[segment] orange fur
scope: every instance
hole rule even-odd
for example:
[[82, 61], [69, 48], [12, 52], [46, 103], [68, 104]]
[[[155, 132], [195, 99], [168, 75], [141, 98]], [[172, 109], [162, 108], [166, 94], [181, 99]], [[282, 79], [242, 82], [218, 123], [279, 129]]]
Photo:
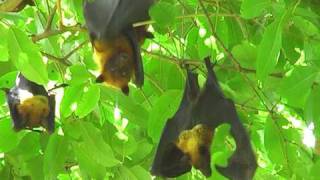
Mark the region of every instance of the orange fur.
[[[106, 42], [101, 41], [97, 41], [97, 40], [93, 42], [94, 50], [94, 58], [99, 66], [100, 72], [103, 78], [104, 82], [118, 88], [122, 88], [128, 86], [128, 84], [135, 71], [134, 66], [133, 51], [131, 46], [127, 39], [123, 36], [118, 37], [113, 40]], [[124, 53], [128, 55], [128, 60], [123, 62], [109, 62], [112, 61], [116, 61], [119, 59], [114, 57], [121, 53]], [[110, 70], [111, 68], [120, 69], [124, 69], [126, 75], [122, 76], [119, 71], [111, 72]], [[115, 64], [113, 65], [107, 65], [107, 63]]]
[[189, 156], [190, 160], [190, 162], [194, 167], [198, 169], [202, 167], [201, 163], [202, 163], [201, 155], [200, 150], [200, 146], [204, 146], [206, 148], [210, 149], [211, 144], [212, 142], [213, 134], [211, 130], [207, 126], [200, 124], [199, 124], [189, 130], [186, 130], [180, 133], [179, 137], [176, 143], [177, 147], [185, 154]]
[[34, 128], [32, 127], [37, 127], [44, 123], [45, 122], [49, 114], [49, 109], [48, 98], [44, 96], [37, 95], [30, 98], [26, 99], [19, 104], [17, 108], [19, 113], [24, 121], [26, 122], [27, 127]]

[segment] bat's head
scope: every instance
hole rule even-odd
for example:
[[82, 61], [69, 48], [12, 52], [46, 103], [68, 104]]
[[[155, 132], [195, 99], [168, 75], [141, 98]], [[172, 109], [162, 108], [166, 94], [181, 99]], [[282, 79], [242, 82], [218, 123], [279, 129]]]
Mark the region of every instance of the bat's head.
[[189, 163], [193, 165], [196, 169], [200, 170], [203, 174], [204, 175], [208, 177], [211, 176], [211, 168], [210, 163], [211, 165], [210, 147], [213, 135], [211, 134], [213, 134], [210, 128], [205, 125], [201, 124], [199, 124], [190, 129], [191, 130], [186, 130], [181, 133], [180, 134], [176, 144], [179, 149], [186, 155], [187, 155], [189, 159]]
[[124, 94], [128, 95], [129, 91], [128, 84], [129, 83], [134, 72], [133, 65], [133, 61], [129, 55], [127, 53], [123, 52], [118, 52], [120, 53], [115, 53], [104, 65], [104, 67], [101, 75], [97, 78], [97, 82], [105, 82], [113, 86], [121, 89]]
[[100, 71], [101, 73], [97, 80], [95, 81], [99, 83], [104, 82], [114, 87], [121, 89], [124, 94], [128, 95], [129, 91], [128, 83], [129, 83], [131, 79], [134, 75], [134, 60], [132, 48], [126, 38], [121, 36], [110, 40], [97, 40], [93, 41], [94, 51], [94, 57], [97, 62], [100, 66]]

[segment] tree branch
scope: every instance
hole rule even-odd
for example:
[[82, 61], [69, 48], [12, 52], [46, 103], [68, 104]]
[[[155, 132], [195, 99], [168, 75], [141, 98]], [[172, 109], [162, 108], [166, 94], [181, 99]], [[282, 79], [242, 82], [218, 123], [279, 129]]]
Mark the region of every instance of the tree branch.
[[45, 52], [41, 52], [42, 55], [47, 57], [49, 59], [53, 60], [66, 66], [70, 66], [71, 64], [68, 60], [74, 53], [80, 49], [90, 41], [87, 40], [85, 41], [80, 44], [75, 48], [68, 53], [63, 57], [57, 57], [49, 54]]

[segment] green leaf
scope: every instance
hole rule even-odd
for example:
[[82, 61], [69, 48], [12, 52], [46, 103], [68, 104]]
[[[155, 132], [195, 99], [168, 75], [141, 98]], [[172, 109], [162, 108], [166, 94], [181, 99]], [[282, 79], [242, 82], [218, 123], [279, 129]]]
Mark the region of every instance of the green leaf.
[[150, 10], [149, 10], [151, 18], [160, 26], [164, 28], [172, 25], [174, 22], [177, 15], [177, 10], [176, 6], [172, 6], [172, 4], [165, 2], [159, 2], [152, 6]]
[[100, 88], [96, 85], [94, 84], [87, 87], [85, 87], [83, 91], [84, 91], [79, 101], [78, 102], [77, 108], [75, 112], [75, 114], [81, 118], [84, 117], [90, 113], [96, 107], [98, 102], [100, 98]]
[[319, 69], [320, 67], [320, 51], [319, 53], [320, 46], [320, 42], [317, 40], [309, 40], [311, 41], [307, 41], [304, 43], [305, 53], [305, 60], [311, 64], [312, 65], [316, 65]]
[[316, 162], [311, 169], [310, 174], [310, 180], [316, 180], [318, 179], [320, 175], [320, 170], [319, 172], [320, 166], [320, 160], [317, 160]]
[[117, 107], [123, 112], [122, 117], [129, 119], [129, 123], [133, 123], [139, 126], [139, 127], [146, 128], [147, 125], [148, 115], [149, 112], [140, 104], [137, 104], [131, 96], [124, 96], [122, 92], [118, 90], [114, 90], [113, 88], [107, 88], [103, 86], [100, 87], [101, 95], [100, 101], [108, 108], [106, 109], [111, 109], [112, 112], [109, 112], [113, 114], [113, 111], [115, 107]]
[[68, 142], [66, 138], [57, 134], [52, 134], [54, 135], [51, 135], [47, 146], [44, 155], [44, 162], [43, 160], [44, 165], [43, 170], [45, 175], [45, 179], [55, 179], [55, 178], [58, 174], [64, 170], [64, 164], [66, 160], [67, 156], [68, 148]]
[[14, 86], [15, 84], [15, 82], [18, 72], [14, 71], [12, 72], [6, 73], [6, 74], [0, 77], [0, 87], [3, 88], [10, 88]]
[[233, 47], [232, 52], [232, 53], [237, 60], [239, 61], [242, 66], [243, 67], [252, 69], [255, 67], [256, 67], [257, 47], [250, 43], [246, 41]]
[[262, 41], [261, 42], [259, 46], [257, 57], [257, 77], [263, 84], [267, 77], [272, 71], [276, 65], [278, 61], [279, 54], [282, 42], [282, 33], [283, 23], [285, 15], [278, 17], [274, 22], [267, 26], [267, 27], [263, 35]]
[[91, 158], [95, 160], [97, 164], [98, 163], [106, 167], [112, 167], [120, 163], [119, 162], [115, 157], [114, 158], [113, 152], [110, 146], [105, 142], [103, 138], [100, 130], [95, 127], [90, 123], [84, 122], [80, 123], [80, 124], [82, 135], [84, 142], [83, 150], [86, 152], [91, 154]]
[[122, 156], [129, 156], [135, 152], [136, 152], [138, 148], [140, 149], [137, 142], [133, 136], [129, 136], [127, 141], [126, 139], [126, 141], [118, 139], [116, 136], [113, 139], [112, 146], [115, 151]]
[[[153, 142], [158, 142], [163, 128], [166, 122], [169, 118], [173, 116], [176, 111], [178, 106], [181, 99], [181, 91], [175, 90], [170, 90], [168, 91], [167, 91], [158, 99], [150, 113], [150, 115], [148, 123], [148, 134], [153, 140]], [[170, 102], [169, 104], [167, 103]]]
[[0, 24], [0, 33], [1, 37], [0, 46], [0, 62], [4, 62], [9, 60], [9, 56], [8, 52], [7, 43], [8, 30], [4, 26]]
[[280, 126], [275, 124], [276, 123], [273, 119], [269, 118], [266, 123], [264, 131], [264, 142], [267, 153], [269, 158], [272, 162], [276, 164], [281, 165], [287, 166], [286, 161], [286, 154], [285, 143], [283, 138], [281, 134], [281, 128]]
[[35, 133], [28, 133], [22, 138], [17, 148], [11, 151], [10, 154], [14, 155], [15, 156], [19, 156], [23, 161], [27, 161], [40, 155], [40, 135]]
[[0, 56], [0, 62], [4, 62], [9, 60], [9, 56], [7, 47], [3, 46], [5, 45], [0, 44], [0, 53], [1, 51]]
[[152, 153], [153, 148], [153, 144], [151, 144], [145, 139], [142, 140], [138, 142], [137, 143], [138, 150], [134, 152], [131, 156], [133, 158], [132, 161], [133, 164], [136, 164], [140, 162], [145, 158], [151, 154], [149, 153]]
[[36, 157], [31, 159], [28, 161], [27, 162], [26, 166], [30, 173], [31, 179], [44, 179], [44, 176], [43, 171], [39, 170], [43, 168], [43, 156], [40, 156], [40, 155]]
[[130, 171], [134, 174], [137, 179], [144, 180], [151, 180], [152, 178], [150, 174], [147, 170], [140, 166], [134, 166], [130, 168]]
[[247, 19], [249, 19], [262, 15], [263, 11], [270, 6], [271, 6], [271, 1], [269, 0], [243, 0], [241, 6], [241, 8], [240, 13], [241, 11], [241, 16]]
[[24, 134], [25, 133], [16, 133], [12, 128], [12, 126], [9, 118], [5, 118], [0, 120], [0, 130], [1, 128], [0, 135], [0, 152], [7, 152], [18, 146], [19, 143]]
[[85, 67], [86, 66], [80, 65], [76, 64], [78, 65], [74, 65], [69, 68], [69, 69], [71, 73], [71, 80], [67, 82], [69, 82], [69, 84], [75, 85], [85, 83], [90, 77], [90, 75]]
[[318, 73], [314, 68], [299, 66], [295, 68], [291, 74], [283, 79], [282, 82], [280, 89], [280, 94], [287, 100], [290, 105], [297, 107], [303, 107], [305, 103], [307, 97], [310, 91], [310, 88]]
[[42, 60], [42, 59], [39, 48], [34, 44], [32, 42], [27, 36], [25, 33], [16, 28], [10, 28], [8, 35], [8, 43], [10, 59], [13, 61], [17, 69], [27, 78], [32, 81], [37, 82], [35, 83], [46, 85], [48, 82], [48, 75], [47, 71], [46, 66]]
[[134, 173], [130, 171], [127, 167], [123, 166], [119, 167], [119, 168], [115, 174], [115, 179], [120, 180], [138, 180]]
[[317, 26], [311, 22], [304, 18], [300, 16], [294, 16], [293, 19], [294, 24], [305, 36], [310, 37], [318, 36], [319, 34], [319, 28], [317, 28]]
[[304, 119], [309, 123], [313, 122], [315, 127], [314, 131], [317, 137], [320, 137], [320, 111], [318, 110], [320, 106], [320, 87], [318, 86], [316, 86], [309, 95], [309, 96], [307, 99], [304, 109]]
[[84, 149], [85, 144], [83, 143], [73, 146], [73, 147], [77, 160], [78, 160], [82, 175], [82, 177], [86, 177], [86, 176], [97, 179], [102, 179], [105, 177], [106, 173], [106, 169], [101, 164], [97, 163], [96, 162], [91, 156], [92, 152], [87, 152], [85, 148]]
[[75, 86], [69, 86], [65, 91], [62, 101], [61, 100], [60, 110], [62, 117], [66, 117], [70, 116], [73, 111], [74, 111], [77, 106], [77, 104], [80, 100], [79, 96], [80, 97], [82, 97], [83, 92], [82, 90], [84, 89], [84, 85], [77, 85]]

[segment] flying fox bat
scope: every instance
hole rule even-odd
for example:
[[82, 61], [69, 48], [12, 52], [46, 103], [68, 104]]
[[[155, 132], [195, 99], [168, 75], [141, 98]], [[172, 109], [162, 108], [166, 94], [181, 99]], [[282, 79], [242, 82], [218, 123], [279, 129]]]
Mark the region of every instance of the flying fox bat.
[[200, 89], [198, 84], [197, 75], [188, 70], [184, 94], [178, 110], [174, 116], [167, 121], [163, 130], [162, 134], [151, 169], [153, 175], [165, 177], [177, 177], [191, 170], [192, 166], [200, 171], [207, 177], [211, 176], [211, 156], [210, 147], [215, 129], [223, 123], [227, 123], [231, 125], [231, 134], [234, 138], [237, 146], [235, 151], [228, 161], [227, 167], [222, 167], [216, 166], [217, 170], [226, 177], [236, 180], [247, 180], [252, 179], [257, 166], [255, 158], [248, 136], [237, 115], [234, 103], [229, 99], [225, 98], [220, 88], [211, 63], [209, 58], [205, 58], [205, 62], [208, 73], [206, 82], [202, 91]]
[[6, 90], [6, 95], [11, 117], [13, 121], [13, 128], [17, 131], [24, 129], [33, 129], [31, 128], [42, 126], [50, 133], [54, 132], [54, 128], [55, 122], [54, 123], [55, 115], [55, 95], [49, 95], [43, 86], [41, 86], [27, 79], [20, 73], [17, 77], [15, 87], [11, 88], [10, 90]]
[[145, 21], [149, 19], [148, 11], [154, 0], [84, 0], [84, 14], [94, 52], [94, 58], [99, 66], [101, 74], [97, 78], [96, 82], [105, 82], [110, 85], [121, 89], [124, 94], [128, 95], [129, 91], [128, 83], [132, 80], [137, 87], [141, 87], [144, 82], [144, 75], [140, 46], [146, 38], [153, 38], [152, 34], [146, 30], [146, 26], [137, 27], [133, 27], [133, 24], [138, 22]]

